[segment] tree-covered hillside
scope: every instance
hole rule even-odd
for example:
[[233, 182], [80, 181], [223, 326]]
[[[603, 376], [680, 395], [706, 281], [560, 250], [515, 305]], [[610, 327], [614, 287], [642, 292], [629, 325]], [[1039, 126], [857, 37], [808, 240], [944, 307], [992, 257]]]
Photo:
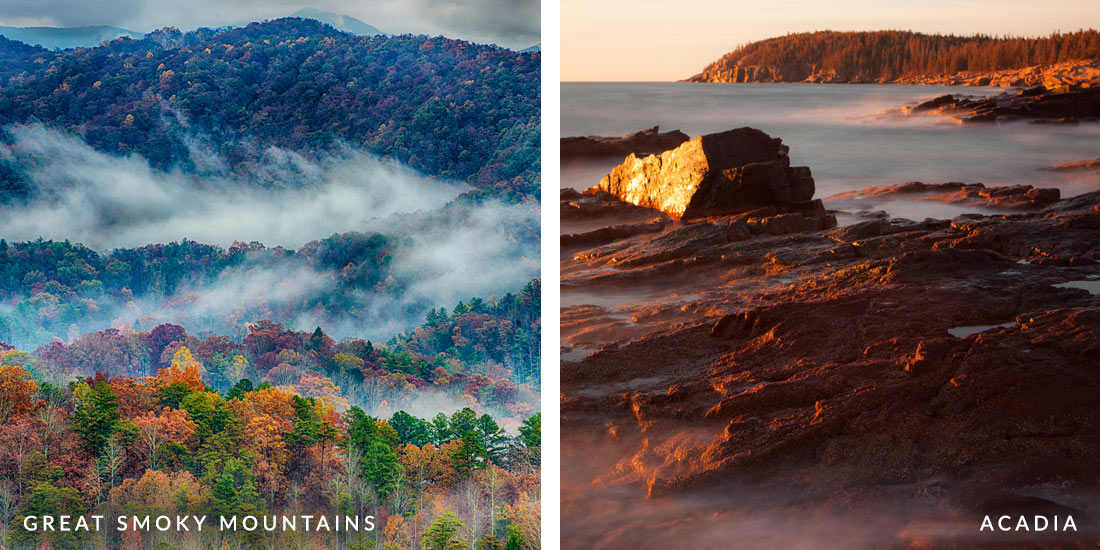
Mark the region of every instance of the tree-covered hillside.
[[[224, 392], [205, 384], [202, 365], [179, 343], [171, 361], [149, 378], [109, 377], [102, 373], [58, 384], [33, 379], [29, 373], [43, 367], [29, 354], [0, 345], [0, 546], [14, 550], [108, 548], [172, 550], [196, 548], [499, 549], [539, 549], [539, 508], [540, 414], [531, 414], [507, 433], [493, 417], [468, 407], [424, 418], [399, 410], [381, 416], [323, 397], [304, 395], [294, 387], [243, 379]], [[357, 518], [357, 530], [321, 528], [219, 530], [219, 517], [269, 515]], [[128, 531], [115, 530], [117, 516], [187, 514], [215, 517], [208, 529], [143, 529], [130, 522]], [[40, 529], [42, 516], [81, 516], [89, 513], [112, 517], [105, 529]], [[171, 339], [165, 330], [143, 336], [158, 346]]]
[[29, 76], [44, 69], [50, 61], [60, 58], [60, 54], [50, 52], [43, 48], [29, 45], [0, 36], [0, 87], [6, 87], [20, 82]]
[[[311, 242], [296, 251], [242, 243], [227, 249], [188, 241], [113, 251], [105, 255], [68, 242], [38, 241], [10, 244], [0, 238], [0, 302], [11, 305], [0, 311], [0, 342], [33, 347], [52, 339], [78, 342], [97, 339], [104, 327], [125, 326], [134, 331], [149, 330], [164, 322], [184, 324], [198, 334], [244, 339], [252, 333], [246, 325], [266, 318], [281, 321], [308, 318], [325, 327], [340, 327], [343, 334], [379, 333], [373, 325], [409, 318], [409, 311], [430, 309], [423, 326], [394, 337], [390, 347], [404, 355], [365, 356], [366, 367], [401, 372], [432, 382], [431, 371], [453, 360], [491, 370], [495, 364], [517, 383], [537, 383], [539, 374], [539, 285], [530, 282], [521, 292], [456, 304], [451, 311], [409, 301], [403, 289], [415, 281], [395, 278], [390, 263], [393, 250], [391, 239], [379, 234], [346, 233]], [[110, 375], [147, 376], [159, 360], [159, 349], [145, 359]], [[66, 361], [65, 373], [86, 376], [109, 367], [95, 362], [72, 366]], [[274, 356], [260, 362], [275, 367]], [[317, 367], [331, 363], [331, 356]]]
[[992, 71], [1100, 57], [1100, 33], [1092, 29], [1040, 38], [1014, 38], [979, 35], [975, 36], [932, 35], [903, 31], [845, 32], [826, 31], [794, 34], [750, 43], [727, 54], [688, 80], [695, 82], [797, 82], [813, 78], [865, 82], [886, 82], [907, 76], [952, 74], [965, 71]]
[[[140, 154], [158, 169], [196, 170], [203, 155], [218, 154], [229, 172], [244, 172], [271, 145], [314, 156], [345, 144], [398, 160], [425, 174], [469, 183], [496, 196], [536, 195], [539, 183], [539, 108], [540, 56], [434, 36], [352, 36], [310, 19], [288, 18], [219, 31], [204, 29], [185, 34], [167, 28], [141, 40], [119, 39], [101, 47], [52, 53], [0, 43], [9, 85], [0, 91], [0, 125], [38, 121], [77, 133], [96, 149], [121, 154]], [[0, 177], [19, 178], [19, 171], [7, 166]]]

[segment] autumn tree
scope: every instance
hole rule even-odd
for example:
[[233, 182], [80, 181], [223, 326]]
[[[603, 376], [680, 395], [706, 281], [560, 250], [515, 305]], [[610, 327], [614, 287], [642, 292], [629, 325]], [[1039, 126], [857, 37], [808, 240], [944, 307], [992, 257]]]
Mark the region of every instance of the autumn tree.
[[269, 504], [274, 505], [280, 495], [284, 494], [288, 480], [286, 476], [289, 458], [285, 437], [288, 425], [266, 414], [262, 414], [250, 419], [244, 430], [244, 444], [255, 457], [253, 470], [256, 476], [259, 490]]
[[29, 413], [34, 405], [38, 386], [29, 373], [21, 366], [9, 365], [2, 365], [0, 369], [0, 424], [4, 424], [14, 416]]
[[141, 416], [136, 417], [132, 420], [139, 430], [139, 440], [144, 449], [148, 465], [151, 470], [156, 470], [158, 466], [158, 453], [165, 443], [172, 443], [185, 444], [195, 436], [198, 426], [191, 420], [187, 411], [167, 408], [158, 413], [150, 411]]
[[181, 383], [187, 386], [192, 392], [201, 392], [205, 390], [205, 385], [202, 381], [202, 373], [206, 370], [200, 361], [195, 359], [188, 348], [180, 347], [174, 353], [168, 367], [159, 370], [155, 379], [162, 385], [166, 386], [175, 383]]

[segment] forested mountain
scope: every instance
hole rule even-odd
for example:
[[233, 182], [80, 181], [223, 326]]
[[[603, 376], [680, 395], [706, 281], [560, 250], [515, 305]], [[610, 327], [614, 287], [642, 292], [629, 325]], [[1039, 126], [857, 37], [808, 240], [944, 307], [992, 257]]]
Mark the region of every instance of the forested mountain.
[[52, 61], [58, 59], [60, 54], [50, 52], [44, 48], [28, 45], [22, 42], [0, 36], [0, 88], [9, 86], [21, 82], [24, 78], [41, 70]]
[[1040, 38], [1016, 38], [979, 35], [967, 37], [925, 34], [903, 31], [849, 32], [825, 31], [793, 34], [751, 43], [728, 53], [688, 80], [692, 82], [796, 82], [800, 81], [887, 82], [908, 76], [952, 74], [965, 71], [992, 71], [1100, 57], [1100, 33], [1092, 29]]
[[[217, 154], [231, 173], [246, 172], [269, 145], [315, 156], [346, 144], [395, 159], [427, 175], [467, 182], [493, 196], [537, 195], [539, 183], [539, 56], [439, 37], [415, 36], [354, 36], [310, 19], [288, 18], [226, 30], [203, 29], [185, 34], [169, 28], [136, 40], [122, 38], [98, 48], [71, 50], [54, 55], [4, 44], [8, 85], [0, 91], [0, 125], [37, 121], [77, 133], [96, 149], [119, 154], [140, 154], [158, 169], [195, 170], [197, 156]], [[0, 169], [0, 188], [22, 189], [17, 168]]]
[[[121, 38], [99, 47], [51, 51], [0, 38], [0, 549], [124, 548], [134, 550], [201, 548], [494, 549], [539, 549], [540, 285], [537, 274], [540, 55], [427, 36], [355, 36], [310, 19], [288, 18], [236, 28], [156, 31], [139, 39]], [[87, 514], [334, 517], [374, 515], [373, 528], [359, 533], [321, 529], [181, 532], [141, 531], [60, 532], [26, 529], [23, 518]], [[206, 244], [187, 239], [202, 230]]]

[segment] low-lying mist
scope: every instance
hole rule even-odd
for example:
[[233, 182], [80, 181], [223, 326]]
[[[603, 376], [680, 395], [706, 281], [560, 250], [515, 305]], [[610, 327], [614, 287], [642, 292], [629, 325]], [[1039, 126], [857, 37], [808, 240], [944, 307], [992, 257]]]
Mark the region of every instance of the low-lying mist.
[[[398, 164], [351, 149], [314, 162], [292, 152], [270, 147], [259, 164], [248, 169], [244, 180], [227, 176], [222, 159], [206, 154], [196, 164], [215, 169], [201, 176], [180, 171], [164, 172], [155, 169], [141, 156], [120, 157], [97, 151], [77, 137], [39, 125], [18, 125], [8, 130], [13, 143], [0, 147], [0, 158], [14, 165], [25, 176], [33, 189], [30, 198], [1, 207], [0, 232], [7, 240], [69, 239], [99, 250], [189, 239], [227, 247], [235, 241], [259, 241], [271, 246], [297, 247], [319, 236], [362, 228], [365, 221], [398, 213], [442, 207], [467, 189], [464, 185], [428, 178]], [[192, 156], [202, 155], [196, 147]]]
[[[329, 335], [386, 339], [421, 322], [429, 308], [453, 305], [461, 300], [519, 291], [539, 271], [539, 205], [534, 199], [510, 205], [496, 200], [455, 200], [468, 187], [423, 176], [396, 163], [349, 148], [314, 161], [288, 151], [271, 149], [242, 177], [230, 175], [222, 159], [193, 150], [204, 174], [156, 170], [141, 156], [118, 157], [99, 152], [77, 137], [39, 125], [10, 127], [8, 143], [0, 146], [0, 159], [18, 171], [32, 187], [29, 195], [0, 204], [0, 238], [13, 242], [47, 239], [73, 241], [105, 254], [112, 249], [189, 240], [225, 247], [257, 240], [269, 249], [247, 255], [245, 261], [220, 271], [216, 278], [185, 277], [169, 295], [148, 294], [129, 300], [120, 297], [106, 307], [100, 302], [94, 309], [102, 318], [86, 317], [66, 329], [8, 331], [7, 340], [14, 345], [33, 346], [52, 338], [71, 339], [83, 332], [121, 325], [146, 330], [164, 321], [184, 325], [191, 332], [244, 336], [245, 323], [267, 318], [302, 331], [322, 326]], [[393, 246], [386, 279], [373, 288], [349, 287], [346, 265], [324, 270], [291, 251], [272, 255], [270, 247], [298, 248], [330, 235], [351, 232], [385, 234]], [[29, 303], [30, 296], [14, 296], [5, 308], [9, 313], [20, 298]], [[332, 296], [340, 296], [336, 308], [330, 308]]]

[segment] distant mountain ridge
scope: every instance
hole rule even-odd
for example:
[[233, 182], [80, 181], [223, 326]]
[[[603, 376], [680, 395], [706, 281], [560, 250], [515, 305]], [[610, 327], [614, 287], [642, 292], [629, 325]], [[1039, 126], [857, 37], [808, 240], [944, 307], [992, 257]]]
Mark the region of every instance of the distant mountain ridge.
[[1094, 29], [1039, 38], [998, 38], [980, 35], [966, 37], [924, 34], [907, 31], [879, 31], [847, 32], [825, 31], [792, 34], [751, 43], [726, 54], [686, 81], [696, 82], [890, 82], [932, 75], [950, 75], [963, 72], [990, 72], [1100, 57], [1100, 33]]
[[291, 17], [298, 17], [312, 19], [325, 23], [339, 30], [362, 36], [371, 36], [385, 34], [381, 30], [358, 19], [345, 15], [325, 11], [314, 8], [303, 8], [291, 14]]
[[22, 42], [32, 46], [36, 45], [48, 49], [65, 49], [81, 47], [93, 47], [120, 37], [140, 38], [142, 33], [116, 27], [107, 26], [57, 27], [20, 27], [0, 26], [0, 34], [8, 39]]
[[[0, 26], [0, 36], [32, 46], [38, 46], [49, 50], [94, 47], [121, 37], [140, 39], [147, 34], [127, 29], [103, 25], [97, 26], [59, 27], [36, 26], [26, 27]], [[338, 30], [361, 36], [372, 36], [385, 34], [376, 27], [350, 16], [309, 7], [298, 10], [289, 16], [315, 20], [329, 25]]]

